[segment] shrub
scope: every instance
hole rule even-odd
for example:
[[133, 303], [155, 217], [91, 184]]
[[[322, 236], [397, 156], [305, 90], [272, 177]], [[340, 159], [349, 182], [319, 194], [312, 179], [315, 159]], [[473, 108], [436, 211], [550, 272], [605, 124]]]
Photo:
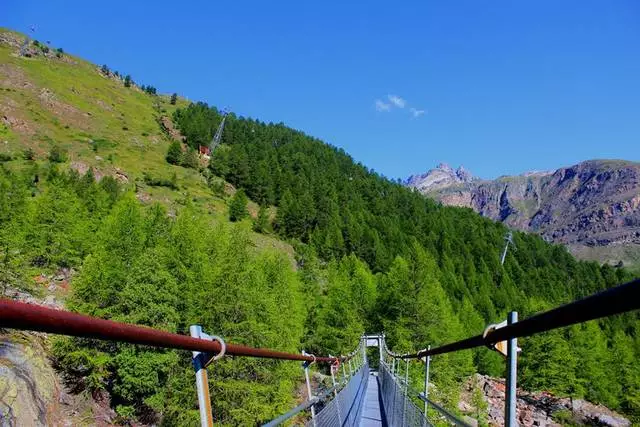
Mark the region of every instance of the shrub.
[[143, 177], [145, 183], [150, 186], [163, 187], [172, 188], [170, 189], [176, 190], [178, 189], [177, 182], [177, 175], [174, 173], [171, 179], [167, 179], [154, 177], [150, 175], [146, 172], [144, 172]]
[[35, 153], [33, 149], [31, 148], [27, 148], [23, 150], [23, 156], [25, 160], [34, 160], [35, 158]]
[[48, 158], [51, 163], [63, 163], [68, 160], [67, 159], [67, 154], [66, 150], [63, 149], [57, 145], [54, 145], [51, 150]]
[[199, 167], [199, 157], [197, 151], [191, 148], [187, 151], [183, 157], [182, 164], [185, 167], [196, 169]]
[[177, 93], [173, 93], [171, 96], [170, 100], [170, 104], [173, 105], [175, 105], [177, 101]]
[[225, 193], [225, 182], [221, 178], [212, 176], [208, 180], [208, 184], [214, 195], [220, 197], [224, 197]]
[[7, 153], [0, 153], [0, 162], [12, 161], [12, 157], [11, 154]]

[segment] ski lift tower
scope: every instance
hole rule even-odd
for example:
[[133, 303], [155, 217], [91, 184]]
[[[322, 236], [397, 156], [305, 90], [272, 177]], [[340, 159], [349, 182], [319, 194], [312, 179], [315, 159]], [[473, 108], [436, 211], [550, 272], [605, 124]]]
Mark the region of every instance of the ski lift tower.
[[506, 243], [501, 259], [501, 265], [503, 265], [505, 260], [508, 249], [510, 244], [515, 248], [515, 245], [513, 241], [513, 235], [512, 231], [509, 231], [507, 235], [506, 235], [504, 239]]
[[210, 144], [209, 149], [210, 153], [212, 154], [215, 148], [221, 143], [221, 139], [225, 123], [226, 118], [229, 113], [228, 108], [226, 108], [221, 112], [222, 117], [222, 121], [221, 121], [219, 126]]

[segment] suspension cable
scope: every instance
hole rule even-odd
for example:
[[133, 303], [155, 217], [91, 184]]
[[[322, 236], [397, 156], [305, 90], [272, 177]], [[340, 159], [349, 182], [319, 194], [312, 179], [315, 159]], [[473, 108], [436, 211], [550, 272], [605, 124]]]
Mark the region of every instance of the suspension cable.
[[[36, 331], [80, 337], [122, 342], [162, 348], [169, 348], [220, 354], [223, 350], [221, 342], [200, 339], [158, 330], [152, 328], [112, 321], [66, 311], [52, 309], [2, 298], [0, 302], [0, 327]], [[225, 354], [229, 355], [276, 359], [325, 362], [333, 363], [339, 358], [333, 357], [315, 357], [241, 345], [226, 343]]]
[[538, 314], [516, 323], [500, 328], [492, 330], [483, 337], [482, 334], [428, 350], [422, 350], [416, 353], [394, 356], [402, 359], [419, 358], [468, 349], [491, 344], [510, 339], [529, 336], [538, 333], [630, 311], [640, 309], [640, 278], [630, 282], [592, 295], [545, 312]]

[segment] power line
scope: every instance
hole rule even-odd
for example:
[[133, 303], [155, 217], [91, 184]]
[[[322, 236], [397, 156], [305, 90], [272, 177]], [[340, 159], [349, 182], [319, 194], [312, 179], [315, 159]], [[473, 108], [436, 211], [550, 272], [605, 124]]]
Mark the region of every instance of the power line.
[[506, 235], [504, 239], [506, 242], [501, 258], [501, 265], [503, 265], [506, 257], [509, 246], [511, 244], [514, 248], [515, 249], [515, 245], [513, 241], [513, 235], [512, 231], [509, 231], [507, 235]]

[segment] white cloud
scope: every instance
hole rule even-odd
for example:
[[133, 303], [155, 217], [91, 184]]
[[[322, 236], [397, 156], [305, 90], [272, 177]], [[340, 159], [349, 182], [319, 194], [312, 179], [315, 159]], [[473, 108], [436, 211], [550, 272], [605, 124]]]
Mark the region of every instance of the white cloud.
[[418, 109], [411, 107], [410, 110], [412, 117], [416, 118], [426, 113], [426, 111], [421, 109]]
[[399, 108], [404, 108], [406, 104], [406, 101], [402, 98], [396, 95], [388, 95], [388, 100], [395, 106]]
[[382, 101], [383, 100], [377, 99], [374, 104], [375, 106], [376, 111], [383, 112], [389, 112], [391, 108], [391, 105]]

